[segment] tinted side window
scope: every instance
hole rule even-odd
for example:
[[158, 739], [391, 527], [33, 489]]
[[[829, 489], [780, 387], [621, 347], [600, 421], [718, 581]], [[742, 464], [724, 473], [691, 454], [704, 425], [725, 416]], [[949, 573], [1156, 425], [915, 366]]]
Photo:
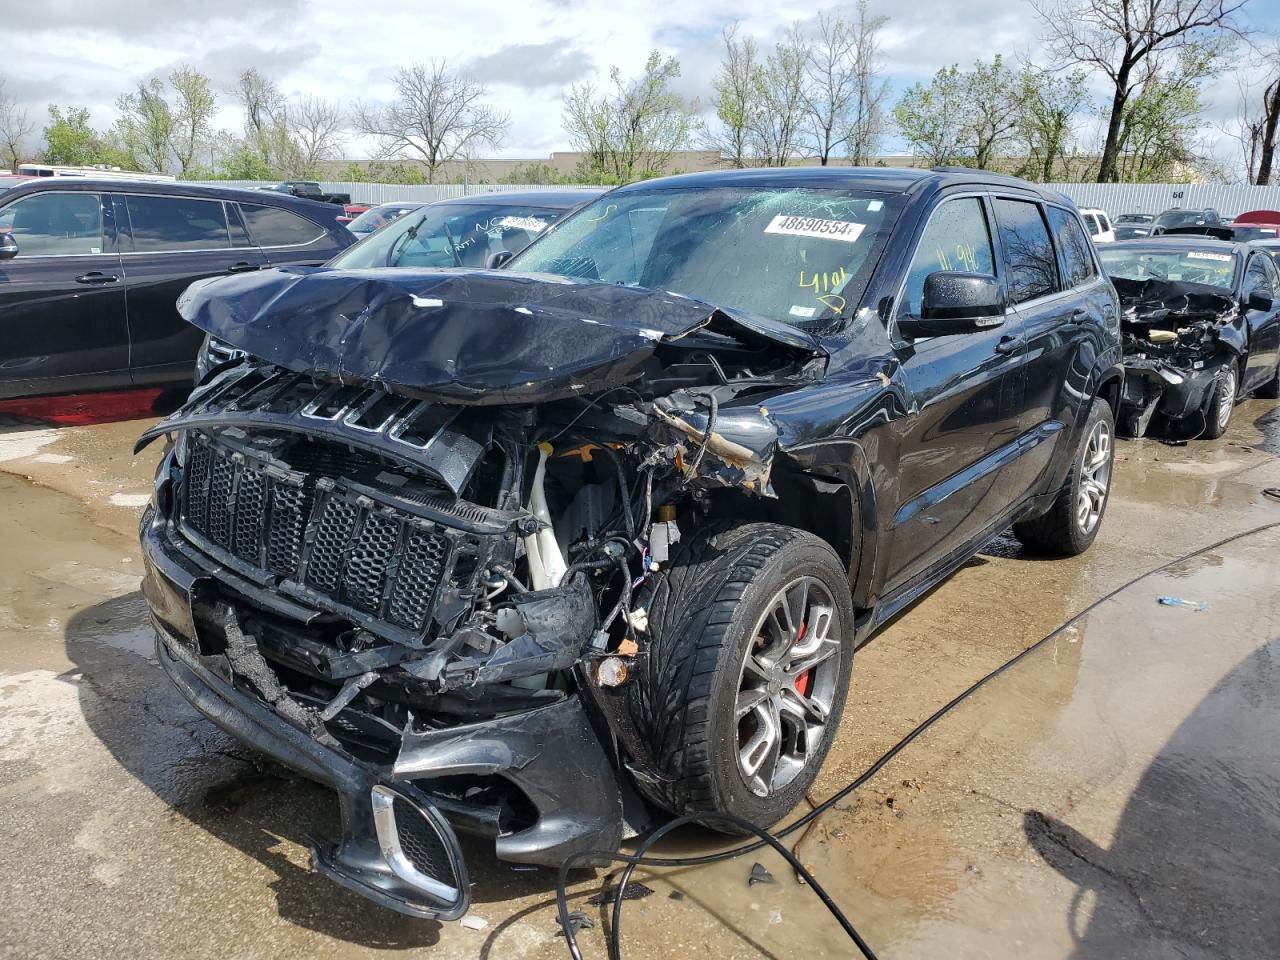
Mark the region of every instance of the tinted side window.
[[962, 198], [945, 202], [934, 211], [922, 235], [907, 276], [901, 314], [919, 317], [925, 278], [932, 273], [942, 271], [968, 272], [994, 275], [994, 259], [991, 240], [983, 205], [979, 198]]
[[9, 232], [17, 239], [19, 246], [18, 257], [101, 254], [104, 246], [102, 204], [100, 195], [67, 191], [43, 193], [25, 196], [0, 209], [0, 232]]
[[1056, 259], [1049, 235], [1038, 205], [1028, 201], [997, 199], [995, 203], [997, 223], [1005, 261], [1008, 268], [1008, 288], [1010, 301], [1016, 304], [1055, 292], [1058, 288]]
[[1064, 287], [1073, 287], [1086, 282], [1098, 275], [1090, 243], [1076, 217], [1066, 210], [1049, 206], [1047, 213], [1055, 242], [1061, 254], [1065, 272]]
[[140, 195], [126, 195], [125, 200], [129, 216], [134, 252], [220, 249], [230, 247], [230, 237], [222, 201], [187, 198]]
[[278, 207], [249, 203], [240, 204], [246, 224], [254, 242], [264, 247], [304, 245], [319, 239], [325, 232], [319, 225]]

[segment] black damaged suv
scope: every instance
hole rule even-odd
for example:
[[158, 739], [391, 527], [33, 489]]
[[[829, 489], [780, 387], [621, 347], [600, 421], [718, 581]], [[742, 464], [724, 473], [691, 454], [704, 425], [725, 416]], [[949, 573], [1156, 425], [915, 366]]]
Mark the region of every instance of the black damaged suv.
[[838, 731], [855, 647], [1008, 526], [1033, 549], [1074, 555], [1091, 545], [1107, 506], [1121, 377], [1118, 300], [1069, 201], [1021, 181], [975, 172], [823, 169], [701, 173], [615, 189], [557, 224], [503, 269], [271, 271], [199, 283], [182, 297], [183, 316], [248, 356], [212, 372], [184, 408], [143, 436], [171, 438], [140, 528], [161, 665], [200, 711], [245, 741], [338, 791], [343, 835], [312, 852], [319, 871], [379, 902], [413, 915], [456, 918], [471, 895], [455, 828], [489, 836], [502, 860], [556, 865], [574, 851], [613, 849], [657, 812], [728, 812], [769, 826], [803, 797]]

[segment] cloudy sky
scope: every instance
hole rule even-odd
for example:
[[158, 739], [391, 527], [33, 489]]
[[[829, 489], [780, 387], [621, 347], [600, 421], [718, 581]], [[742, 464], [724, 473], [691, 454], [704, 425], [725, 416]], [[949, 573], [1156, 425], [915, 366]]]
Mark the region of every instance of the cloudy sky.
[[[536, 158], [568, 146], [560, 127], [561, 95], [575, 81], [604, 79], [615, 64], [628, 74], [638, 70], [652, 47], [679, 56], [682, 64], [681, 92], [707, 100], [720, 53], [720, 30], [735, 19], [767, 45], [792, 21], [811, 18], [820, 6], [809, 0], [518, 0], [502, 3], [417, 3], [405, 0], [43, 0], [0, 6], [0, 30], [9, 38], [0, 68], [8, 87], [43, 123], [48, 103], [89, 106], [96, 127], [109, 127], [115, 116], [113, 101], [135, 81], [187, 62], [208, 74], [221, 92], [229, 89], [239, 71], [251, 65], [275, 79], [285, 93], [312, 93], [345, 101], [391, 97], [390, 76], [396, 66], [438, 57], [471, 69], [490, 86], [492, 100], [510, 111], [512, 123], [501, 155]], [[995, 53], [1044, 61], [1037, 38], [1040, 31], [1027, 0], [914, 0], [909, 4], [872, 0], [873, 11], [890, 16], [885, 53], [886, 73], [897, 91], [952, 61], [964, 64]], [[1208, 117], [1229, 124], [1236, 112], [1236, 80], [1228, 74], [1208, 90]], [[1250, 0], [1251, 25], [1280, 34], [1280, 1]], [[225, 92], [217, 124], [238, 131], [242, 121]], [[1207, 129], [1225, 160], [1231, 153], [1229, 141]], [[349, 155], [365, 155], [364, 144], [352, 141]]]

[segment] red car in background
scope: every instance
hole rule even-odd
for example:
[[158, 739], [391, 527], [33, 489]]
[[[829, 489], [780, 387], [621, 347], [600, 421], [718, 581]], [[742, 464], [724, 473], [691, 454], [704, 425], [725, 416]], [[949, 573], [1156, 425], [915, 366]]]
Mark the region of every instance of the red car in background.
[[1238, 241], [1273, 240], [1280, 238], [1280, 210], [1255, 210], [1237, 216], [1230, 224], [1233, 232], [1233, 239]]

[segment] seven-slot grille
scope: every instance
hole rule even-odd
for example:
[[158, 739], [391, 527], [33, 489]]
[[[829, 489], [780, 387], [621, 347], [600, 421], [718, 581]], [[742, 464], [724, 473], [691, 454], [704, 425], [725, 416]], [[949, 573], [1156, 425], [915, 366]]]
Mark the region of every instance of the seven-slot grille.
[[422, 634], [428, 626], [438, 588], [449, 568], [453, 541], [431, 523], [347, 490], [330, 477], [268, 469], [267, 464], [194, 435], [184, 480], [183, 527], [198, 545], [211, 546], [247, 565], [279, 577], [284, 592], [326, 597], [336, 609], [355, 611], [413, 634]]

